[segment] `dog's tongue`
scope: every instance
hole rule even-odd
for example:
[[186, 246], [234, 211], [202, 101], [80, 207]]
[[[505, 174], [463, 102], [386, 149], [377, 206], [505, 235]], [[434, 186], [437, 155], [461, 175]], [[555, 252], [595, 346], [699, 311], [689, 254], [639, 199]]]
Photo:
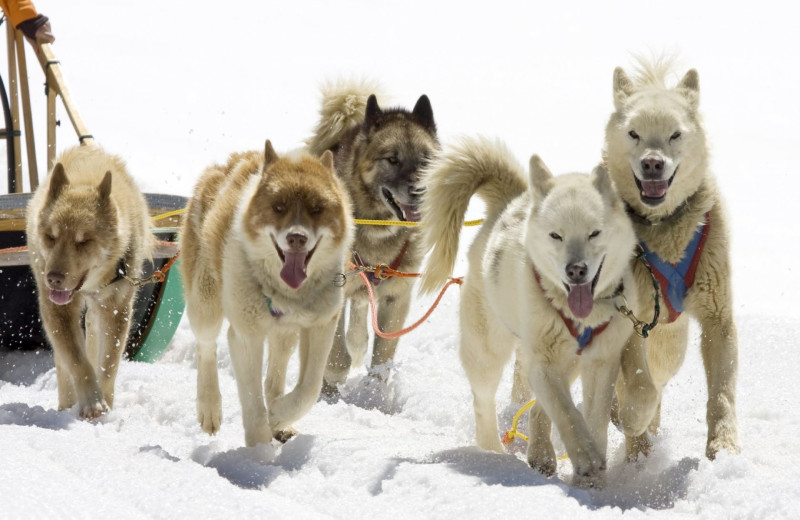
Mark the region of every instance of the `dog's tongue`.
[[49, 299], [54, 303], [58, 305], [64, 305], [69, 303], [73, 295], [74, 291], [70, 290], [66, 291], [64, 290], [60, 290], [50, 289], [49, 294]]
[[308, 253], [306, 251], [300, 252], [292, 252], [284, 251], [284, 264], [280, 274], [282, 280], [293, 289], [299, 288], [307, 276], [305, 270], [305, 261]]
[[580, 319], [586, 318], [591, 312], [593, 308], [592, 282], [588, 282], [580, 285], [570, 285], [567, 303], [574, 316]]
[[398, 203], [398, 205], [403, 212], [405, 217], [406, 221], [413, 222], [420, 222], [420, 215], [417, 205], [409, 205]]
[[668, 181], [664, 180], [650, 180], [648, 181], [641, 181], [643, 196], [650, 198], [661, 198], [665, 196], [668, 188]]

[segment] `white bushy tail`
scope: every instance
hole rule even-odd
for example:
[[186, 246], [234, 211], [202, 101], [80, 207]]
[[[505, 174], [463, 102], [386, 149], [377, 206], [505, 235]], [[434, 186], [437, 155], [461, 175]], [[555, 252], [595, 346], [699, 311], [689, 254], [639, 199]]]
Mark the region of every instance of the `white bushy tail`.
[[486, 204], [487, 220], [492, 220], [515, 198], [527, 189], [527, 176], [524, 169], [503, 143], [479, 137], [462, 139], [456, 144], [444, 148], [422, 173], [422, 183], [425, 189], [422, 201], [422, 241], [425, 251], [431, 251], [421, 279], [420, 292], [428, 293], [438, 289], [452, 273], [458, 249], [460, 233], [471, 197], [477, 193]]
[[365, 115], [367, 100], [371, 94], [375, 94], [379, 102], [385, 102], [382, 90], [377, 82], [365, 80], [345, 79], [326, 83], [321, 89], [322, 97], [320, 112], [320, 119], [311, 137], [306, 142], [309, 152], [317, 157], [325, 151], [338, 144], [344, 132], [362, 123]]

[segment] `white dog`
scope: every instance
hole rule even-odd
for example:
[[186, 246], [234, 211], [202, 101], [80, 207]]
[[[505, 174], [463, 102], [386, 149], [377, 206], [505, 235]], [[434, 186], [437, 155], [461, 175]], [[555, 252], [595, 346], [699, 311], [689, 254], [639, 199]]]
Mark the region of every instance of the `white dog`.
[[[525, 174], [504, 146], [475, 138], [450, 148], [433, 161], [424, 177], [425, 193], [422, 206], [424, 244], [432, 249], [422, 282], [422, 291], [431, 291], [441, 284], [452, 271], [465, 211], [472, 195], [476, 193], [487, 203], [486, 221], [469, 251], [469, 269], [461, 293], [461, 360], [471, 385], [475, 407], [477, 444], [482, 448], [502, 452], [496, 417], [495, 394], [503, 369], [518, 344], [520, 364], [538, 401], [531, 412], [531, 437], [527, 455], [530, 466], [550, 476], [556, 471], [556, 457], [550, 438], [551, 421], [555, 423], [573, 464], [577, 485], [602, 485], [612, 396], [619, 368], [621, 351], [632, 328], [615, 309], [624, 294], [632, 306], [637, 303], [630, 266], [636, 241], [632, 226], [604, 168], [597, 168], [591, 175], [573, 174], [554, 177], [535, 154], [530, 161], [530, 185], [526, 182]], [[570, 384], [579, 374], [583, 380], [583, 417], [571, 399]]]

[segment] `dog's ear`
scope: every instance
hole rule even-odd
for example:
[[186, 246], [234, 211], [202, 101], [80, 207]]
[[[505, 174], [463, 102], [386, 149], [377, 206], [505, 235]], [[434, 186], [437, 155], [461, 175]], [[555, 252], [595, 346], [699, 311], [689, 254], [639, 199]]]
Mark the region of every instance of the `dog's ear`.
[[52, 201], [58, 198], [58, 197], [65, 187], [70, 184], [63, 166], [59, 161], [54, 167], [50, 175], [50, 179], [48, 195], [48, 200]]
[[634, 91], [633, 84], [629, 78], [621, 67], [617, 67], [614, 71], [613, 78], [613, 87], [614, 101], [616, 110], [620, 111], [625, 101]]
[[273, 163], [277, 161], [279, 157], [278, 156], [273, 147], [271, 142], [268, 138], [265, 142], [265, 159], [264, 170]]
[[111, 171], [107, 171], [104, 176], [97, 188], [101, 204], [105, 204], [110, 198], [112, 183], [112, 176]]
[[326, 150], [320, 157], [320, 163], [328, 169], [335, 173], [334, 164], [334, 157], [332, 151]]
[[413, 108], [412, 115], [417, 122], [432, 133], [436, 133], [436, 127], [434, 119], [432, 107], [429, 98], [423, 94], [418, 100]]
[[553, 175], [539, 156], [535, 154], [530, 159], [529, 165], [530, 171], [530, 190], [535, 202], [540, 201], [546, 197], [553, 185]]
[[696, 69], [690, 69], [684, 76], [678, 84], [676, 88], [683, 94], [690, 103], [693, 109], [697, 109], [699, 102], [699, 75]]
[[383, 114], [383, 112], [379, 106], [377, 101], [377, 97], [373, 94], [368, 97], [365, 113], [364, 125], [365, 129], [368, 129], [375, 125]]
[[617, 194], [611, 178], [607, 170], [604, 165], [600, 164], [593, 171], [591, 175], [593, 184], [601, 195], [604, 201], [609, 207], [613, 207], [620, 200]]

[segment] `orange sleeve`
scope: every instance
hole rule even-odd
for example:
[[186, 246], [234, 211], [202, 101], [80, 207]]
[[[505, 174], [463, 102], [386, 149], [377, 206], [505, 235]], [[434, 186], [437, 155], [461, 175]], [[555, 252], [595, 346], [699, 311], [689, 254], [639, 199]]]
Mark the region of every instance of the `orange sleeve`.
[[31, 0], [0, 0], [0, 5], [5, 12], [12, 25], [16, 28], [21, 23], [25, 21], [36, 17], [38, 14]]

